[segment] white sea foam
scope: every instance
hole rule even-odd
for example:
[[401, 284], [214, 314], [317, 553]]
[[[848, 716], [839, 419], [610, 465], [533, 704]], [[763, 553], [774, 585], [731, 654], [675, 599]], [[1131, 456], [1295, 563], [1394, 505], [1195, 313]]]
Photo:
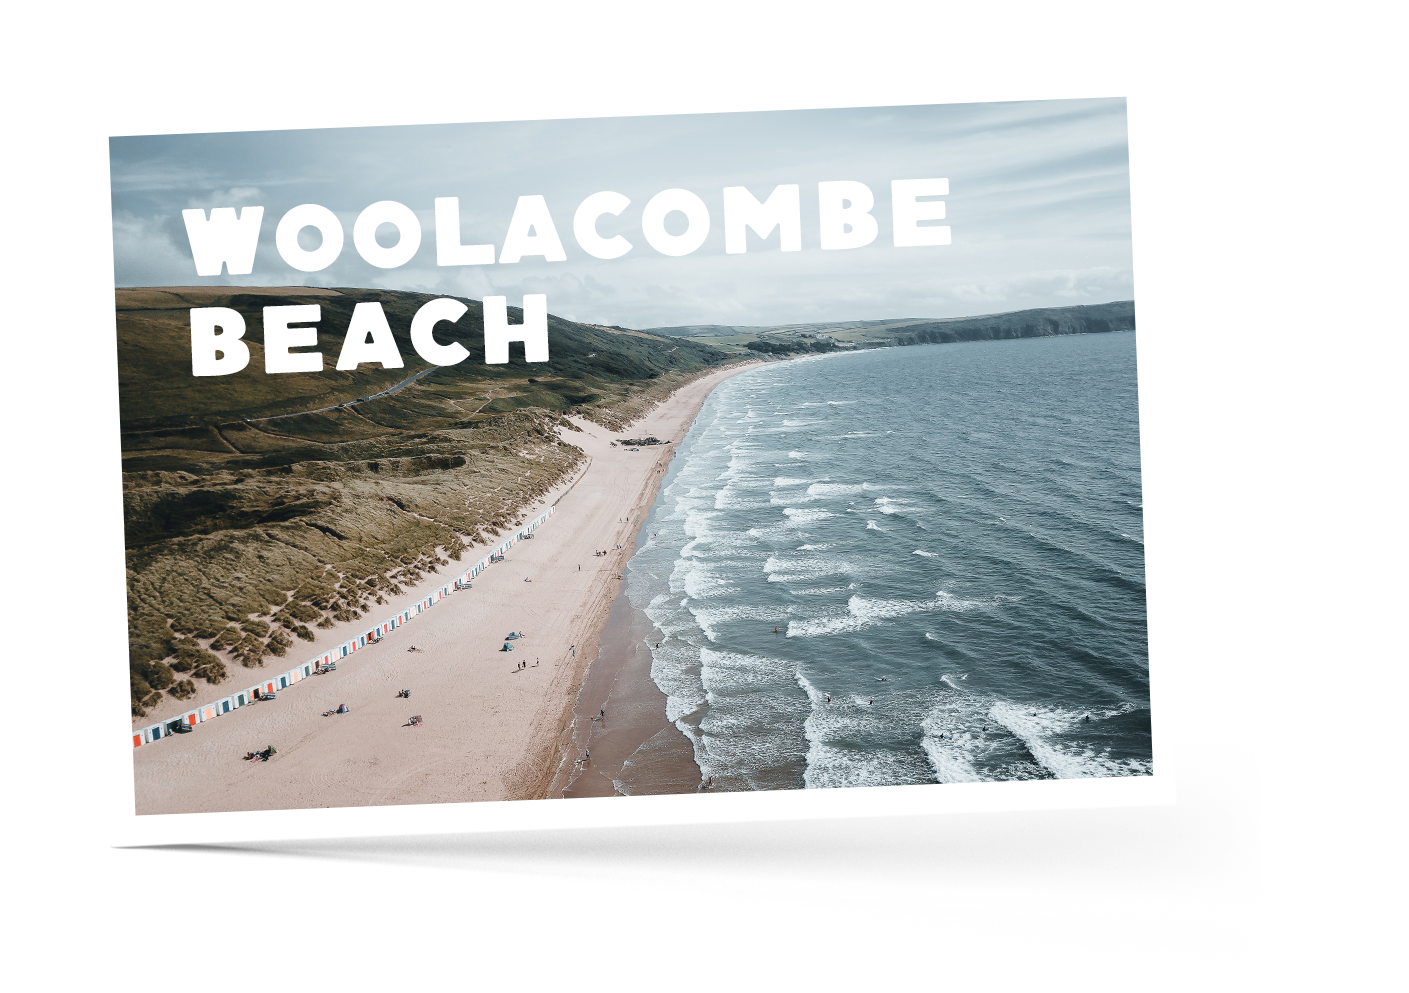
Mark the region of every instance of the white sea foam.
[[993, 704], [989, 715], [1021, 741], [1039, 764], [1059, 779], [1146, 775], [1151, 771], [1150, 762], [1136, 759], [1115, 760], [1110, 757], [1108, 748], [1097, 753], [1095, 746], [1080, 742], [1054, 740], [1058, 734], [1079, 730], [1084, 714], [1056, 708], [1029, 708], [1006, 701], [1000, 701]]
[[789, 622], [786, 637], [816, 637], [862, 630], [870, 625], [870, 620], [849, 615], [844, 615], [812, 619], [793, 620]]
[[783, 510], [790, 526], [799, 527], [833, 516], [830, 512], [820, 508], [804, 508], [788, 507]]
[[719, 637], [719, 628], [726, 623], [751, 620], [762, 621], [774, 626], [789, 619], [793, 612], [787, 606], [757, 606], [744, 604], [719, 607], [697, 604], [692, 602], [687, 605], [696, 628], [711, 642], [717, 642]]
[[774, 487], [786, 487], [807, 485], [815, 481], [807, 478], [781, 477], [776, 477], [773, 482]]
[[835, 543], [823, 543], [819, 544], [805, 544], [798, 546], [798, 550], [803, 551], [823, 550], [836, 547]]
[[866, 490], [865, 484], [846, 484], [826, 482], [816, 482], [809, 486], [806, 492], [809, 497], [819, 498], [860, 495]]
[[901, 498], [879, 497], [874, 500], [874, 504], [877, 510], [883, 514], [890, 515], [902, 513], [914, 506], [912, 501]]
[[884, 532], [886, 529], [880, 527], [875, 520], [868, 520], [866, 526], [866, 530], [874, 530], [880, 532]]
[[913, 554], [923, 556], [923, 557], [934, 558], [941, 557], [936, 553], [918, 549], [913, 552]]
[[763, 567], [769, 582], [782, 582], [787, 583], [806, 582], [826, 576], [846, 574], [852, 570], [851, 564], [843, 560], [833, 560], [811, 557], [786, 557], [774, 555], [768, 558]]
[[858, 631], [879, 622], [915, 613], [936, 611], [963, 612], [992, 609], [1010, 598], [996, 597], [980, 600], [957, 597], [940, 590], [934, 600], [873, 599], [854, 595], [848, 600], [847, 613], [790, 622], [787, 634], [791, 637], [811, 637]]

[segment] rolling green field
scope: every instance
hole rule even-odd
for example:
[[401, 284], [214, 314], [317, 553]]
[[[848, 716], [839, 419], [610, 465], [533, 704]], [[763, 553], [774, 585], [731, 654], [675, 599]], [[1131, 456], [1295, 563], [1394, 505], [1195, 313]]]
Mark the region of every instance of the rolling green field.
[[[517, 513], [580, 465], [582, 454], [555, 433], [574, 413], [618, 431], [691, 376], [728, 360], [737, 350], [655, 334], [583, 325], [549, 316], [550, 363], [525, 365], [521, 345], [512, 345], [509, 365], [484, 366], [482, 309], [477, 301], [452, 329], [441, 324], [438, 338], [460, 340], [471, 356], [459, 365], [433, 368], [418, 357], [408, 339], [411, 316], [431, 295], [383, 290], [242, 289], [211, 287], [116, 290], [133, 715], [139, 718], [166, 693], [183, 700], [196, 694], [196, 678], [215, 685], [229, 676], [229, 664], [257, 667], [313, 638], [312, 628], [361, 618], [412, 583], [449, 567], [469, 544], [489, 539], [522, 522]], [[319, 343], [326, 369], [319, 373], [267, 375], [263, 370], [261, 313], [264, 306], [319, 303]], [[251, 361], [243, 371], [226, 377], [192, 377], [190, 362], [190, 307], [232, 307], [245, 317]], [[355, 304], [381, 301], [406, 367], [338, 372], [332, 368]]]

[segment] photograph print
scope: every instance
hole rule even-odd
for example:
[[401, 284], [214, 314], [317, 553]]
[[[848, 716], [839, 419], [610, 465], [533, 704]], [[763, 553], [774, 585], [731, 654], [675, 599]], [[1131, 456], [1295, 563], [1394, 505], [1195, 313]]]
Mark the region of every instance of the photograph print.
[[110, 140], [135, 812], [151, 814], [913, 785], [1153, 775], [1126, 106], [1120, 98], [797, 111], [116, 137]]

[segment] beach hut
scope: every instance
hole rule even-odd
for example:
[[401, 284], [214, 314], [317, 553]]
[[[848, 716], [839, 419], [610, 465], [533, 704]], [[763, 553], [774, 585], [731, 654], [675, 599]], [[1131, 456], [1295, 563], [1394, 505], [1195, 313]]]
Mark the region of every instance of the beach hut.
[[304, 664], [301, 668], [302, 677], [307, 677], [311, 676], [314, 668], [314, 663], [310, 662]]
[[133, 733], [133, 744], [134, 748], [139, 747], [143, 744], [143, 735], [140, 731]]
[[215, 704], [208, 704], [201, 708], [201, 721], [210, 720], [217, 716], [218, 711]]
[[219, 715], [228, 714], [234, 707], [232, 698], [227, 697], [217, 702], [218, 712]]

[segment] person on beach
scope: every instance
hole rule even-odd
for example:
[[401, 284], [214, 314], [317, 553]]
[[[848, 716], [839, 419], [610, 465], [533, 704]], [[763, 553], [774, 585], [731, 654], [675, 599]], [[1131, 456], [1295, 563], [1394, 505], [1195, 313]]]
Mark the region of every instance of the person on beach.
[[600, 712], [600, 718], [604, 720], [605, 718], [605, 709], [603, 708]]

